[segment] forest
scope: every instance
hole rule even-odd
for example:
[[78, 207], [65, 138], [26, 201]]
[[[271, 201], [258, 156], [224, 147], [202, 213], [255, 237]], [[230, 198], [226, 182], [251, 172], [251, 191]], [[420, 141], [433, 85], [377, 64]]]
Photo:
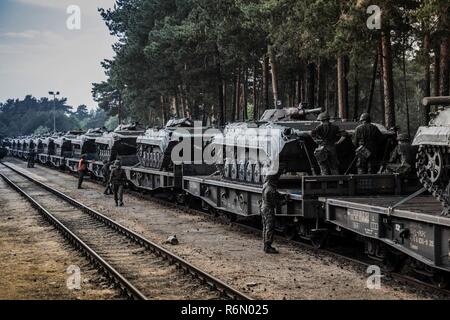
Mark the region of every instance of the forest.
[[114, 129], [118, 122], [117, 117], [109, 117], [104, 110], [100, 109], [89, 111], [88, 107], [84, 105], [80, 105], [73, 111], [71, 107], [66, 104], [67, 98], [52, 100], [45, 98], [37, 98], [29, 95], [22, 99], [10, 99], [3, 103], [0, 103], [0, 137], [10, 137], [35, 134], [37, 135], [53, 133], [53, 108], [55, 108], [56, 132], [65, 132], [69, 130], [80, 129], [85, 130], [91, 128], [96, 128], [106, 126], [110, 129]]
[[[114, 47], [115, 57], [102, 62], [108, 80], [93, 84], [93, 96], [101, 108], [121, 121], [137, 120], [147, 125], [161, 125], [171, 117], [190, 117], [201, 120], [206, 124], [223, 125], [228, 122], [257, 119], [265, 110], [276, 106], [293, 107], [304, 101], [311, 107], [321, 107], [335, 117], [349, 120], [356, 119], [363, 112], [369, 112], [375, 120], [389, 128], [400, 126], [402, 131], [414, 135], [416, 127], [429, 123], [429, 110], [419, 105], [423, 96], [449, 95], [450, 17], [448, 0], [380, 0], [376, 1], [352, 0], [118, 0], [114, 9], [99, 11], [111, 33], [118, 39]], [[373, 4], [381, 11], [378, 19], [371, 28], [368, 21], [378, 18], [376, 11], [367, 10]]]

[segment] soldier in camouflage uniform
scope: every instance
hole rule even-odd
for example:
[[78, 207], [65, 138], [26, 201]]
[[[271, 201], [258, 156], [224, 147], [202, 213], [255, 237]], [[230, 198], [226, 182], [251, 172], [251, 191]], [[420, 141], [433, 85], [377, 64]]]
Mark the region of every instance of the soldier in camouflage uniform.
[[312, 131], [311, 136], [315, 139], [320, 140], [319, 145], [314, 154], [319, 164], [321, 172], [321, 175], [339, 175], [339, 162], [336, 149], [336, 146], [344, 141], [346, 137], [346, 133], [337, 126], [331, 123], [330, 122], [330, 116], [326, 113], [321, 113], [318, 117], [318, 121], [322, 122]]
[[117, 159], [114, 163], [114, 166], [110, 174], [110, 177], [109, 182], [112, 186], [114, 197], [115, 202], [116, 206], [122, 206], [124, 205], [123, 200], [123, 194], [124, 186], [125, 186], [127, 182], [127, 178], [125, 172], [121, 167], [121, 161]]
[[356, 152], [357, 161], [356, 166], [357, 166], [358, 174], [373, 174], [377, 172], [377, 159], [378, 145], [381, 141], [382, 135], [378, 127], [372, 124], [370, 115], [366, 113], [361, 115], [360, 122], [361, 120], [362, 124], [356, 128], [353, 139], [353, 143], [357, 149]]
[[279, 175], [267, 175], [265, 180], [262, 193], [261, 214], [263, 225], [263, 230], [264, 252], [270, 254], [277, 254], [278, 252], [272, 245], [274, 236], [275, 222], [275, 211], [278, 202], [279, 204], [280, 195], [277, 190]]
[[111, 169], [111, 162], [109, 162], [106, 160], [104, 161], [103, 162], [103, 166], [101, 171], [103, 176], [103, 180], [105, 187], [104, 193], [105, 195], [109, 195], [113, 193], [111, 187], [111, 185], [109, 181]]
[[411, 144], [409, 136], [405, 134], [399, 134], [397, 140], [398, 140], [398, 144], [391, 154], [389, 162], [385, 169], [385, 173], [395, 173], [400, 175], [405, 176], [409, 175], [412, 171], [414, 167], [415, 161], [415, 152], [414, 148]]

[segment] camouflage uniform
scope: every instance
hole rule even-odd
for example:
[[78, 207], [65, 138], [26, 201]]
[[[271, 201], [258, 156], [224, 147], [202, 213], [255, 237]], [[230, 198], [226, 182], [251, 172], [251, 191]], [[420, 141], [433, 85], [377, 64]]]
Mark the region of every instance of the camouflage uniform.
[[114, 166], [110, 174], [110, 178], [109, 181], [112, 186], [114, 197], [115, 202], [116, 206], [123, 206], [123, 193], [124, 187], [127, 182], [127, 178], [125, 172], [121, 167], [121, 165], [120, 161], [116, 160], [114, 164]]
[[382, 135], [380, 131], [377, 126], [373, 125], [370, 121], [370, 116], [367, 114], [363, 114], [360, 120], [365, 122], [357, 127], [354, 134], [353, 141], [354, 144], [357, 149], [362, 147], [366, 149], [370, 152], [370, 156], [366, 157], [360, 153], [357, 152], [357, 160], [356, 167], [357, 165], [358, 174], [373, 174], [377, 172], [377, 152], [378, 144], [380, 143]]
[[263, 226], [263, 231], [264, 251], [267, 253], [277, 253], [277, 250], [272, 247], [273, 240], [274, 236], [275, 222], [275, 212], [277, 204], [279, 201], [280, 196], [277, 190], [278, 176], [268, 176], [265, 181], [262, 192], [261, 214]]
[[103, 161], [104, 164], [102, 168], [103, 181], [105, 186], [104, 194], [107, 195], [113, 194], [109, 180], [111, 170], [110, 169], [111, 163], [107, 161]]
[[320, 167], [321, 175], [339, 175], [339, 162], [337, 154], [336, 145], [337, 140], [338, 142], [338, 137], [342, 137], [345, 136], [345, 132], [343, 131], [337, 126], [329, 122], [329, 116], [326, 114], [320, 114], [319, 117], [319, 121], [324, 121], [314, 129], [311, 134], [313, 138], [322, 140], [319, 144], [319, 148], [316, 150], [315, 155]]
[[29, 153], [27, 167], [29, 168], [33, 168], [35, 164], [35, 161], [36, 153], [33, 148]]
[[411, 144], [407, 135], [401, 134], [398, 138], [399, 143], [396, 147], [391, 154], [390, 159], [385, 171], [389, 173], [395, 173], [401, 175], [409, 175], [412, 171], [414, 167], [415, 161], [415, 152], [414, 148]]

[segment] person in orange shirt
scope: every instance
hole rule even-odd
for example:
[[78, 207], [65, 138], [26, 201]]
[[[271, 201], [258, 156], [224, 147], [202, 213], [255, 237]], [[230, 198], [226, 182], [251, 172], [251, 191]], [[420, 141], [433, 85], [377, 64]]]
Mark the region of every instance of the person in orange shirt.
[[87, 168], [86, 155], [82, 155], [80, 161], [79, 159], [78, 168], [78, 173], [79, 177], [78, 184], [78, 189], [82, 189], [82, 185], [84, 178], [84, 177], [87, 173]]

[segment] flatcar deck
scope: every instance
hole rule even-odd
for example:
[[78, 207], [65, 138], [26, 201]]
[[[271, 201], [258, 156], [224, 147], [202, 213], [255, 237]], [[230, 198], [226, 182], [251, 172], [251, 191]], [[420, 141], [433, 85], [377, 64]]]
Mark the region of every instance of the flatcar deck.
[[354, 197], [324, 197], [318, 198], [326, 207], [326, 221], [336, 226], [337, 231], [348, 230], [363, 237], [371, 244], [371, 248], [381, 242], [402, 252], [431, 267], [450, 271], [450, 217], [441, 216], [442, 208], [439, 202], [429, 195], [420, 195], [397, 206], [406, 197], [396, 196]]
[[398, 206], [395, 205], [399, 203], [406, 197], [402, 196], [384, 196], [362, 197], [338, 197], [320, 198], [319, 200], [324, 203], [331, 206], [357, 210], [395, 217], [404, 218], [448, 226], [450, 226], [450, 217], [441, 216], [442, 208], [440, 202], [430, 195], [425, 195], [421, 196], [418, 196]]

